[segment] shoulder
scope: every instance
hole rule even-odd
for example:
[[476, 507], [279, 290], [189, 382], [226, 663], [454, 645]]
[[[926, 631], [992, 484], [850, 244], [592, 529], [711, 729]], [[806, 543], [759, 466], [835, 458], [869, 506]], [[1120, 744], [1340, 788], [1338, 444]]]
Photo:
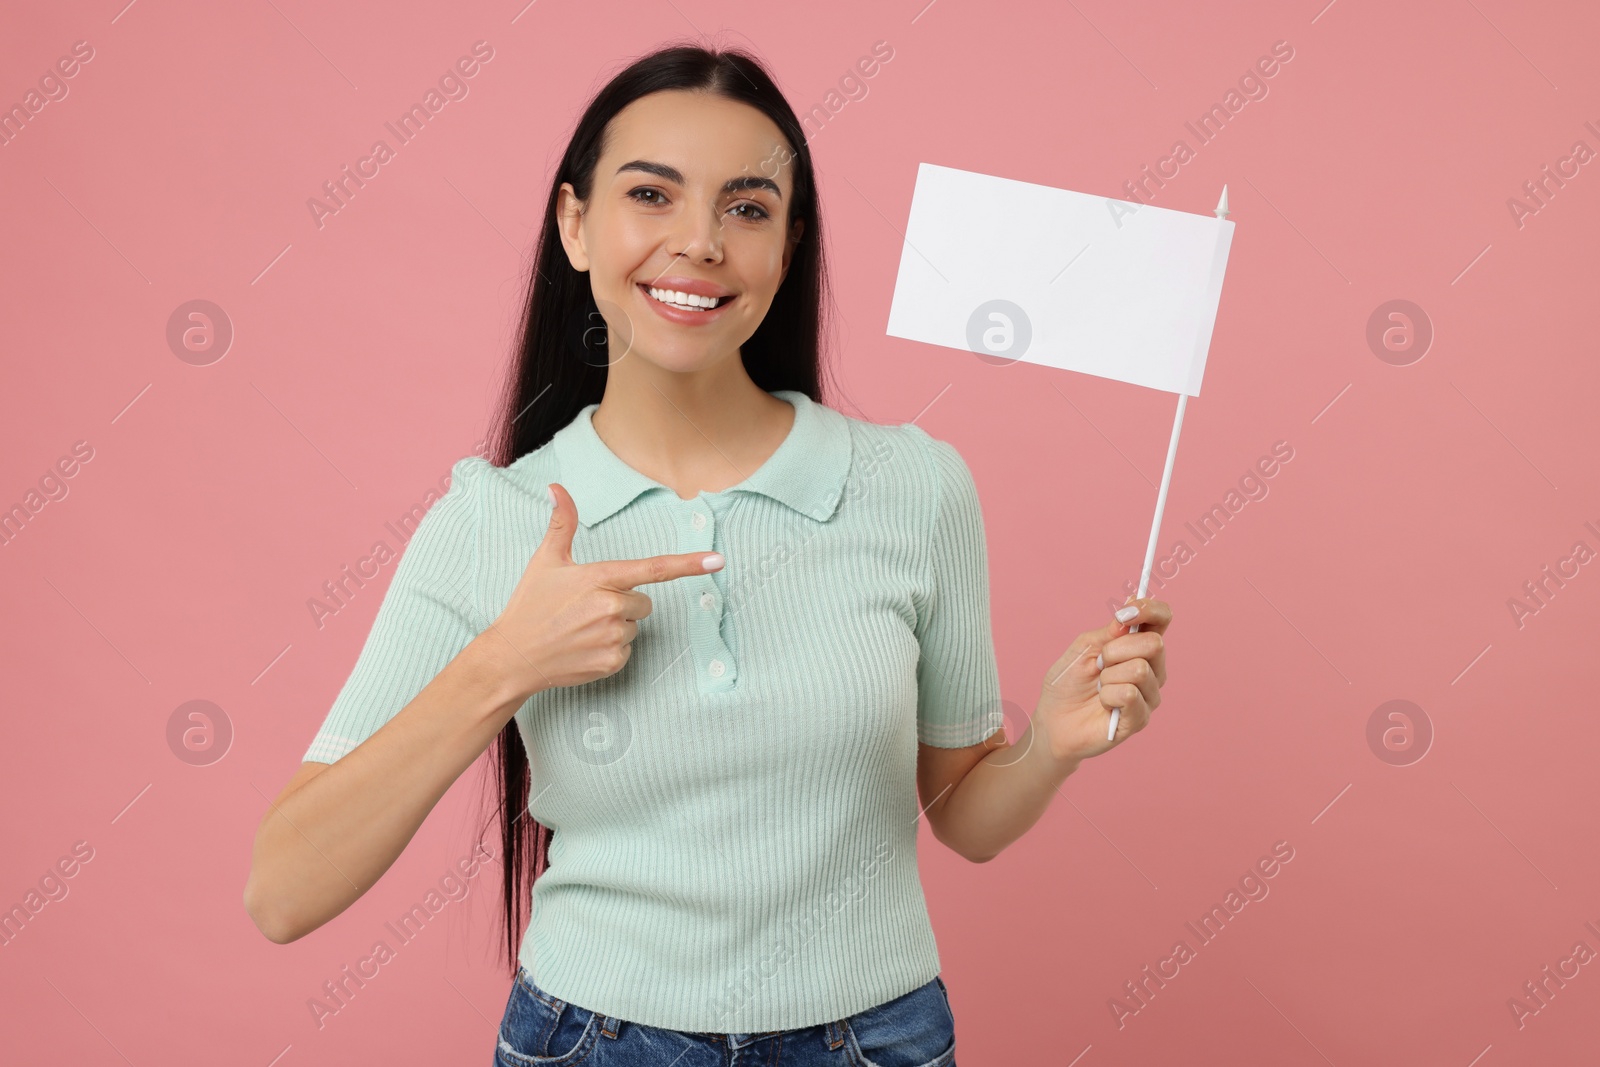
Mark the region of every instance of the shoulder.
[[525, 454], [506, 466], [499, 466], [484, 456], [475, 454], [458, 459], [452, 467], [452, 480], [449, 496], [460, 496], [480, 503], [488, 501], [525, 503], [530, 500], [541, 506], [548, 507], [548, 499], [545, 487], [549, 482], [560, 480], [553, 447], [548, 443], [533, 451]]
[[[932, 435], [914, 423], [875, 423], [825, 408], [828, 416], [847, 431], [851, 441], [850, 477], [846, 493], [848, 498], [875, 497], [878, 511], [897, 500], [905, 505], [903, 519], [929, 532], [939, 515], [953, 511], [970, 512], [977, 509], [976, 485], [969, 467], [955, 444]], [[889, 493], [872, 492], [874, 486], [890, 487]]]
[[849, 418], [853, 434], [857, 434], [858, 448], [865, 466], [880, 463], [894, 466], [907, 487], [918, 496], [931, 502], [952, 496], [961, 497], [976, 492], [972, 473], [962, 454], [952, 442], [931, 435], [916, 423], [877, 424]]
[[851, 470], [855, 475], [874, 474], [881, 468], [890, 468], [912, 488], [930, 488], [939, 475], [939, 465], [948, 463], [952, 457], [959, 463], [959, 455], [949, 443], [931, 436], [914, 423], [876, 423], [818, 404], [818, 408], [835, 432], [848, 437], [850, 442]]
[[898, 428], [909, 438], [917, 442], [920, 448], [927, 475], [940, 490], [961, 489], [964, 484], [970, 484], [972, 480], [971, 472], [963, 456], [954, 444], [946, 440], [934, 437], [914, 423], [901, 423]]
[[450, 493], [468, 493], [475, 492], [485, 471], [494, 468], [487, 458], [477, 454], [473, 454], [456, 460], [451, 467]]
[[953, 443], [931, 435], [913, 423], [903, 423], [898, 427], [907, 437], [920, 445], [923, 462], [921, 490], [927, 506], [929, 538], [944, 540], [952, 536], [952, 531], [965, 531], [981, 538], [983, 526], [982, 512], [976, 482], [964, 457]]
[[485, 469], [493, 469], [487, 459], [475, 454], [456, 460], [450, 468], [448, 479], [440, 477], [437, 490], [430, 490], [420, 506], [412, 509], [410, 521], [417, 523], [415, 533], [407, 542], [407, 555], [428, 551], [426, 545], [470, 535], [478, 523], [479, 505]]
[[442, 477], [438, 485], [442, 491], [430, 492], [422, 507], [413, 510], [414, 519], [420, 519], [413, 537], [407, 541], [407, 554], [452, 553], [462, 544], [475, 539], [486, 523], [528, 513], [530, 501], [548, 510], [548, 499], [543, 486], [555, 476], [541, 478], [542, 448], [503, 468], [477, 452], [452, 462], [447, 488]]

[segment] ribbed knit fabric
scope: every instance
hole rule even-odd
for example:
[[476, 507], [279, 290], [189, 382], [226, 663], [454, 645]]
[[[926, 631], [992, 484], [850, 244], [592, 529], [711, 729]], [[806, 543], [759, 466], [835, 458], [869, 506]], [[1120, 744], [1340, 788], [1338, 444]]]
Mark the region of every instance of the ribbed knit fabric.
[[500, 613], [550, 523], [546, 483], [561, 482], [579, 508], [572, 554], [578, 563], [701, 550], [724, 553], [722, 571], [636, 587], [653, 599], [623, 670], [601, 681], [536, 694], [515, 715], [530, 758], [532, 816], [554, 829], [546, 870], [538, 877], [519, 959], [544, 991], [593, 1011], [644, 1024], [694, 1032], [757, 1033], [838, 1021], [928, 983], [941, 969], [917, 868], [917, 742], [948, 748], [977, 744], [1002, 726], [983, 523], [972, 475], [956, 449], [912, 424], [880, 425], [848, 417], [787, 389], [773, 394], [796, 407], [794, 426], [780, 448], [742, 484], [686, 500], [623, 463], [594, 432], [589, 405], [549, 443], [502, 469], [474, 456], [455, 463], [449, 491], [428, 510], [405, 549], [360, 657], [304, 759], [331, 763], [374, 734]]

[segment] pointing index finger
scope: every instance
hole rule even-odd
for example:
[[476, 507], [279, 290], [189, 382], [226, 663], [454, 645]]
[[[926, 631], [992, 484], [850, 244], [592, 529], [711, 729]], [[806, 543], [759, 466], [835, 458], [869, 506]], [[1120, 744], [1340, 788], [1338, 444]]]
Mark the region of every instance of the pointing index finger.
[[668, 554], [630, 560], [610, 561], [604, 565], [608, 583], [619, 589], [631, 589], [637, 585], [658, 583], [689, 576], [705, 574], [721, 569], [724, 561], [720, 553], [692, 553]]

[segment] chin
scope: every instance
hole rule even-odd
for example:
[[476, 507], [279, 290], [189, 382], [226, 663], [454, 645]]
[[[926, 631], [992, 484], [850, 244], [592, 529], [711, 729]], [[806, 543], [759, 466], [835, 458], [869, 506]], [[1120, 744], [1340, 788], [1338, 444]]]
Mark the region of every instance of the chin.
[[[636, 338], [634, 347], [627, 358], [643, 360], [663, 370], [683, 374], [697, 373], [717, 365], [725, 356], [708, 350], [705, 342], [676, 339], [662, 343], [651, 343], [641, 338]], [[732, 352], [733, 358], [738, 358], [738, 350], [736, 346]]]

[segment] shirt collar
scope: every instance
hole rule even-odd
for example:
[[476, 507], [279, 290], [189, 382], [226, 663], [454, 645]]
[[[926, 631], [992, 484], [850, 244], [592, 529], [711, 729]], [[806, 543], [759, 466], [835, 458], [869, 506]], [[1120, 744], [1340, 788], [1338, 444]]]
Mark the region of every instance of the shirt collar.
[[[841, 499], [851, 461], [851, 435], [845, 417], [797, 390], [778, 390], [771, 393], [796, 408], [791, 432], [767, 461], [744, 481], [726, 491], [763, 494], [818, 522], [830, 519]], [[649, 490], [660, 490], [676, 499], [676, 492], [627, 465], [611, 451], [593, 428], [591, 416], [600, 404], [594, 403], [583, 407], [571, 422], [553, 436], [552, 443], [559, 464], [561, 483], [576, 503], [581, 524], [587, 528], [603, 521]]]

